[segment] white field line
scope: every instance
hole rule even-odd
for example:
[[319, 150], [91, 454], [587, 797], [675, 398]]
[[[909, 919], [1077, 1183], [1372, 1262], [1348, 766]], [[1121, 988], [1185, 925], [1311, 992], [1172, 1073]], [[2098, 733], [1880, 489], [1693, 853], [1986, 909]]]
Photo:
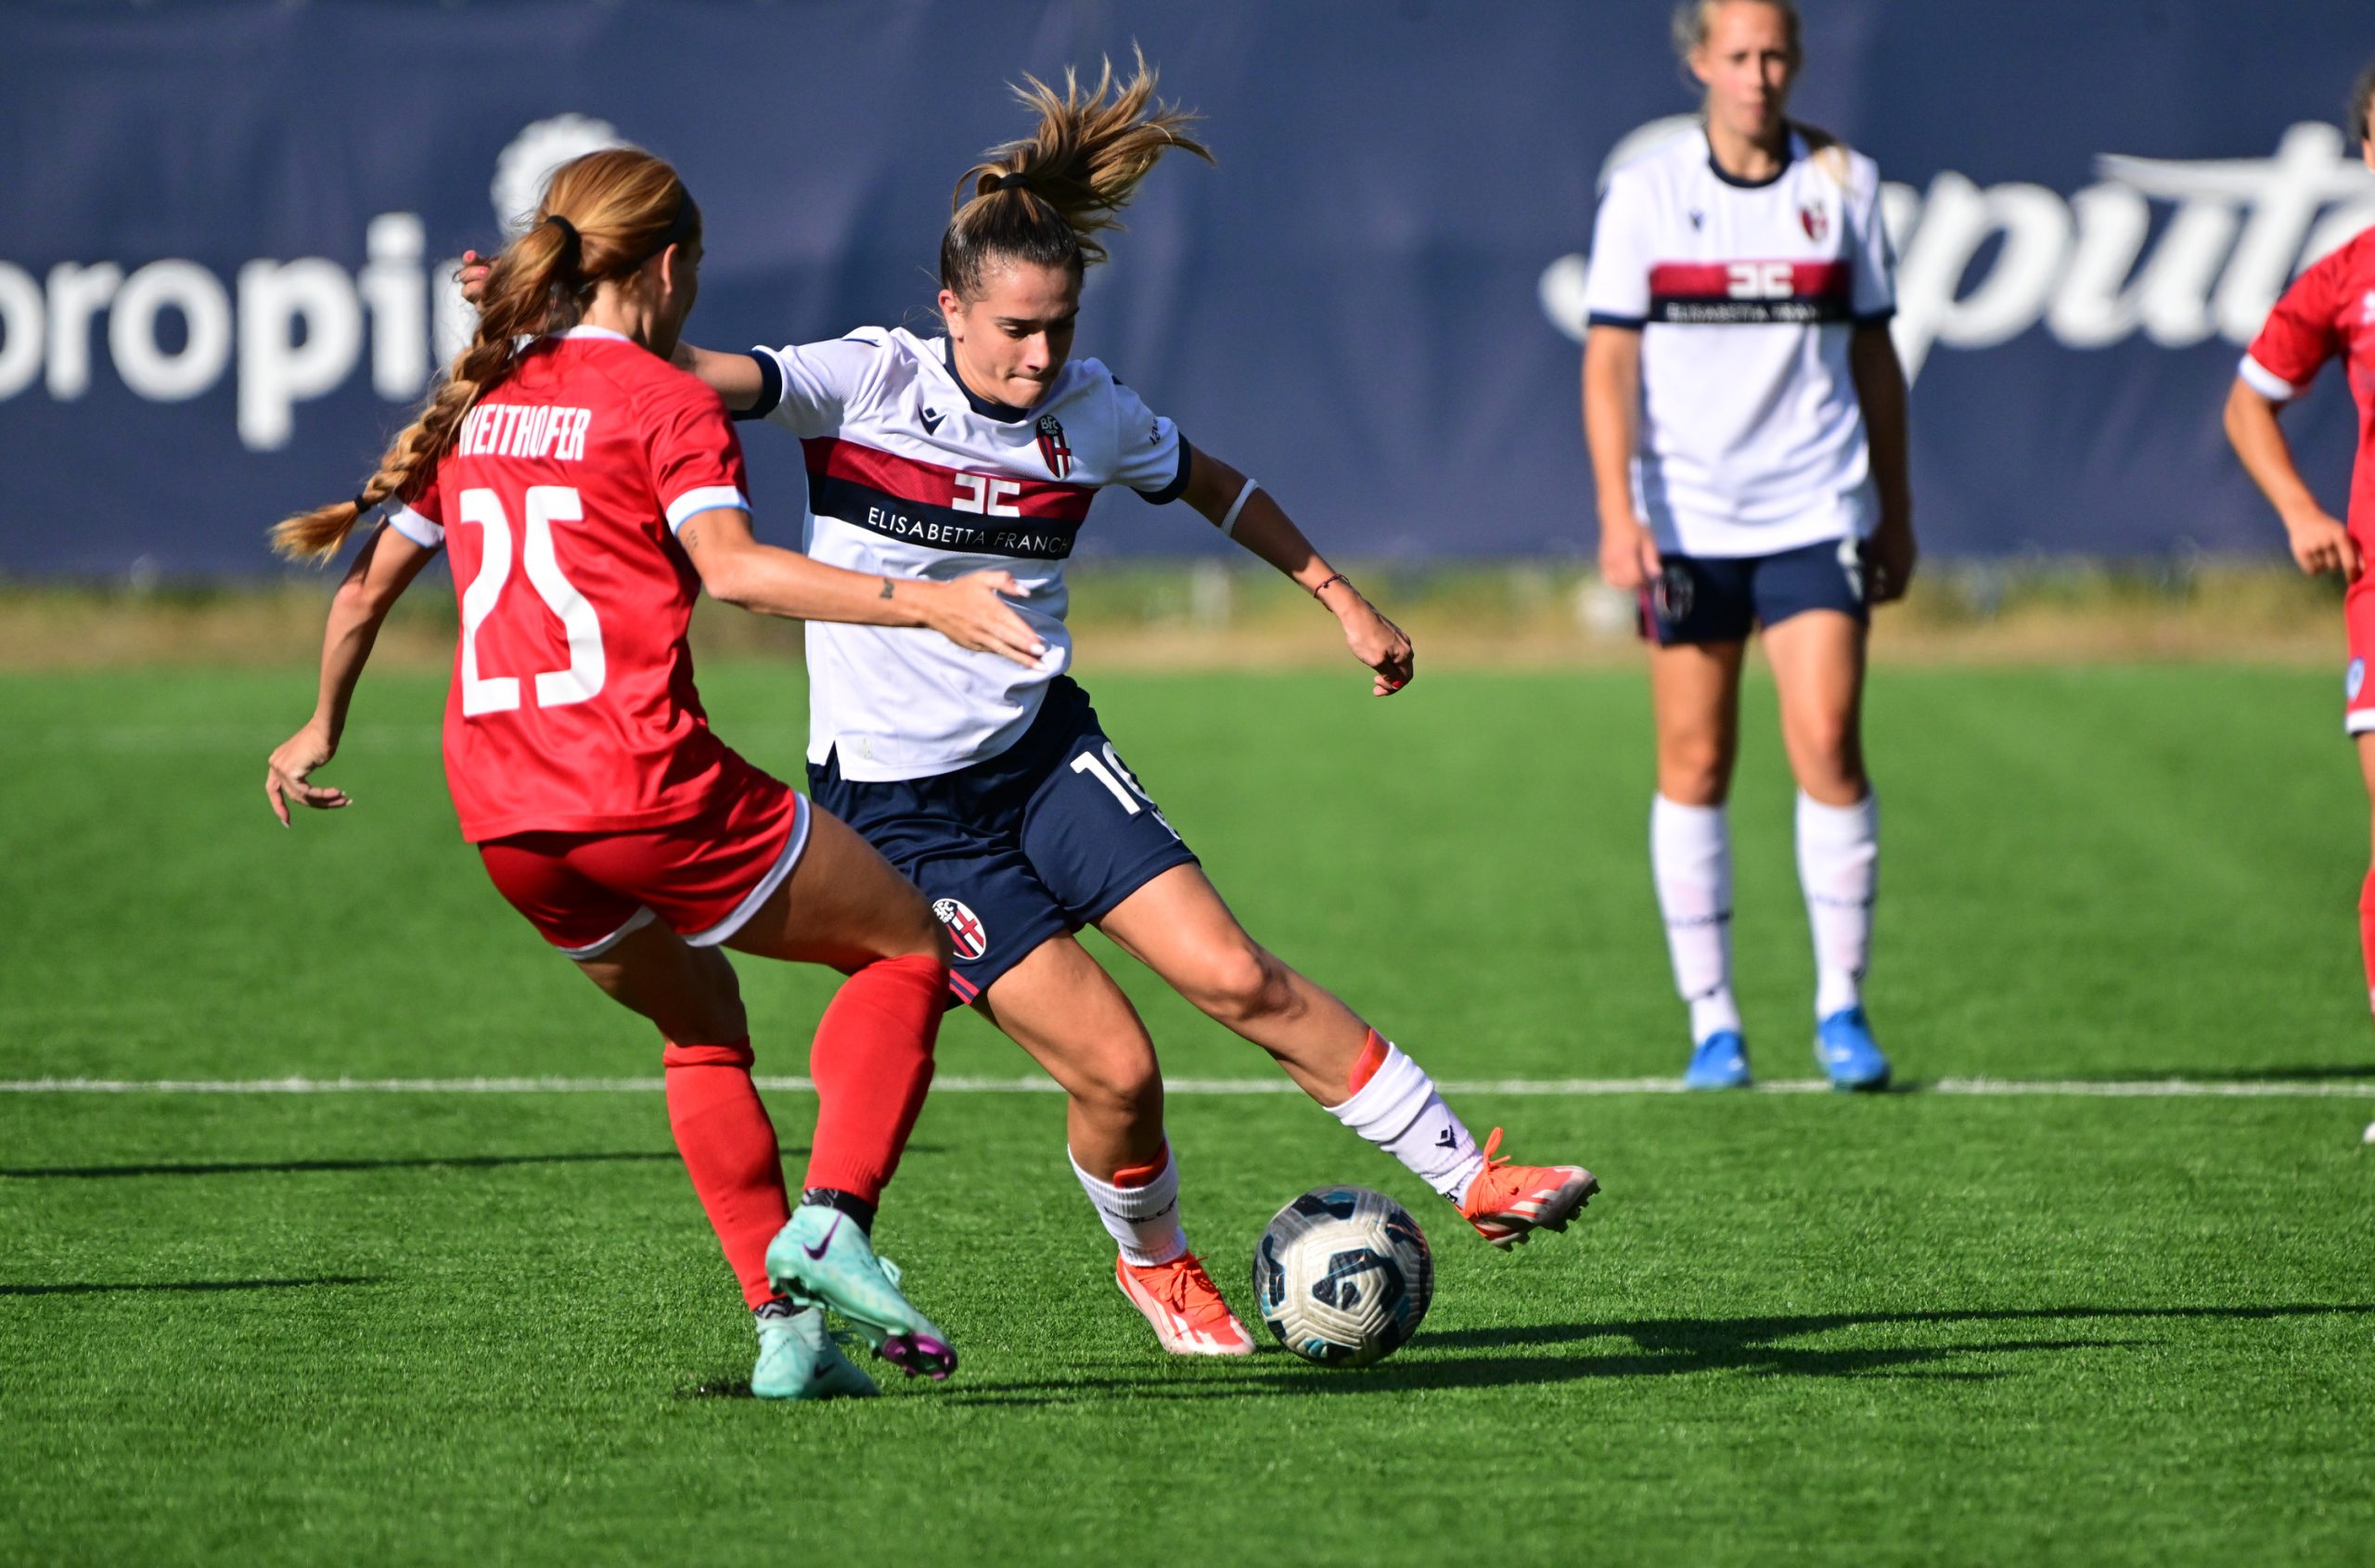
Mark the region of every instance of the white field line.
[[[486, 1094], [653, 1093], [664, 1088], [660, 1077], [557, 1077], [185, 1079], [52, 1078], [0, 1080], [0, 1094], [293, 1095], [376, 1093]], [[1948, 1077], [1905, 1086], [1907, 1093], [1989, 1098], [2042, 1097], [2123, 1099], [2375, 1099], [2375, 1077], [2365, 1081], [2055, 1080]], [[1676, 1078], [1449, 1080], [1439, 1085], [1448, 1094], [1556, 1098], [1593, 1098], [1687, 1093]], [[1292, 1095], [1301, 1091], [1282, 1078], [1170, 1079], [1165, 1092], [1180, 1096]], [[1060, 1092], [1050, 1079], [1033, 1076], [1003, 1078], [948, 1076], [935, 1080], [932, 1092], [966, 1094], [1051, 1094]], [[1784, 1080], [1758, 1084], [1754, 1092], [1772, 1094], [1828, 1093], [1831, 1086], [1824, 1080]], [[806, 1076], [756, 1076], [762, 1089], [807, 1092], [815, 1086]]]

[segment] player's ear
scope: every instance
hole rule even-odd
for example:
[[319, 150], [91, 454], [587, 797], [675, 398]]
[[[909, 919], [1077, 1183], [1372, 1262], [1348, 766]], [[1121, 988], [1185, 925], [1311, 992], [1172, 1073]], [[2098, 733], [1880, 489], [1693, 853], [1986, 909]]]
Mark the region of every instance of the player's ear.
[[963, 312], [962, 301], [953, 291], [944, 288], [938, 292], [937, 304], [952, 338], [959, 336], [956, 328]]

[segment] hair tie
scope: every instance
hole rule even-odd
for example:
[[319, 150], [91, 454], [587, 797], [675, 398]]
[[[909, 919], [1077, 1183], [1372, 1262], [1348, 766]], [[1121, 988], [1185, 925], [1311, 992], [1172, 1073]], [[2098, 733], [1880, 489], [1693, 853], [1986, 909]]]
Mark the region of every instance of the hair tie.
[[365, 495], [359, 493], [352, 499], [357, 513], [358, 519], [371, 510], [378, 503], [367, 500]]
[[1022, 173], [1009, 173], [1002, 175], [993, 182], [990, 188], [993, 193], [1014, 189], [1032, 189], [1030, 178]]
[[572, 249], [582, 248], [582, 237], [571, 221], [558, 213], [546, 215], [544, 222], [559, 229], [565, 247]]

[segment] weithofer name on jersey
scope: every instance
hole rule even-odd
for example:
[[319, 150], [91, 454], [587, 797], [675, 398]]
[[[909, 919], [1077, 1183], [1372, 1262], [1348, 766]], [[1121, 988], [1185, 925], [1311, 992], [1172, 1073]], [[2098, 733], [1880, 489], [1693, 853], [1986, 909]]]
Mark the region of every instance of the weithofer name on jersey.
[[481, 404], [466, 414], [454, 451], [463, 456], [489, 456], [572, 461], [584, 459], [593, 412], [587, 408], [504, 403]]

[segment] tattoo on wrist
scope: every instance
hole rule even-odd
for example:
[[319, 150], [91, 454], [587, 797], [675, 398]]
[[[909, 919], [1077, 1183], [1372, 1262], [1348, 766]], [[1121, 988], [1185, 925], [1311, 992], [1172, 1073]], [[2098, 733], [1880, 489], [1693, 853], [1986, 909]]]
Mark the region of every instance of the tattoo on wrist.
[[882, 600], [889, 600], [894, 598], [894, 585], [892, 580], [886, 577], [882, 579], [882, 585], [879, 598]]

